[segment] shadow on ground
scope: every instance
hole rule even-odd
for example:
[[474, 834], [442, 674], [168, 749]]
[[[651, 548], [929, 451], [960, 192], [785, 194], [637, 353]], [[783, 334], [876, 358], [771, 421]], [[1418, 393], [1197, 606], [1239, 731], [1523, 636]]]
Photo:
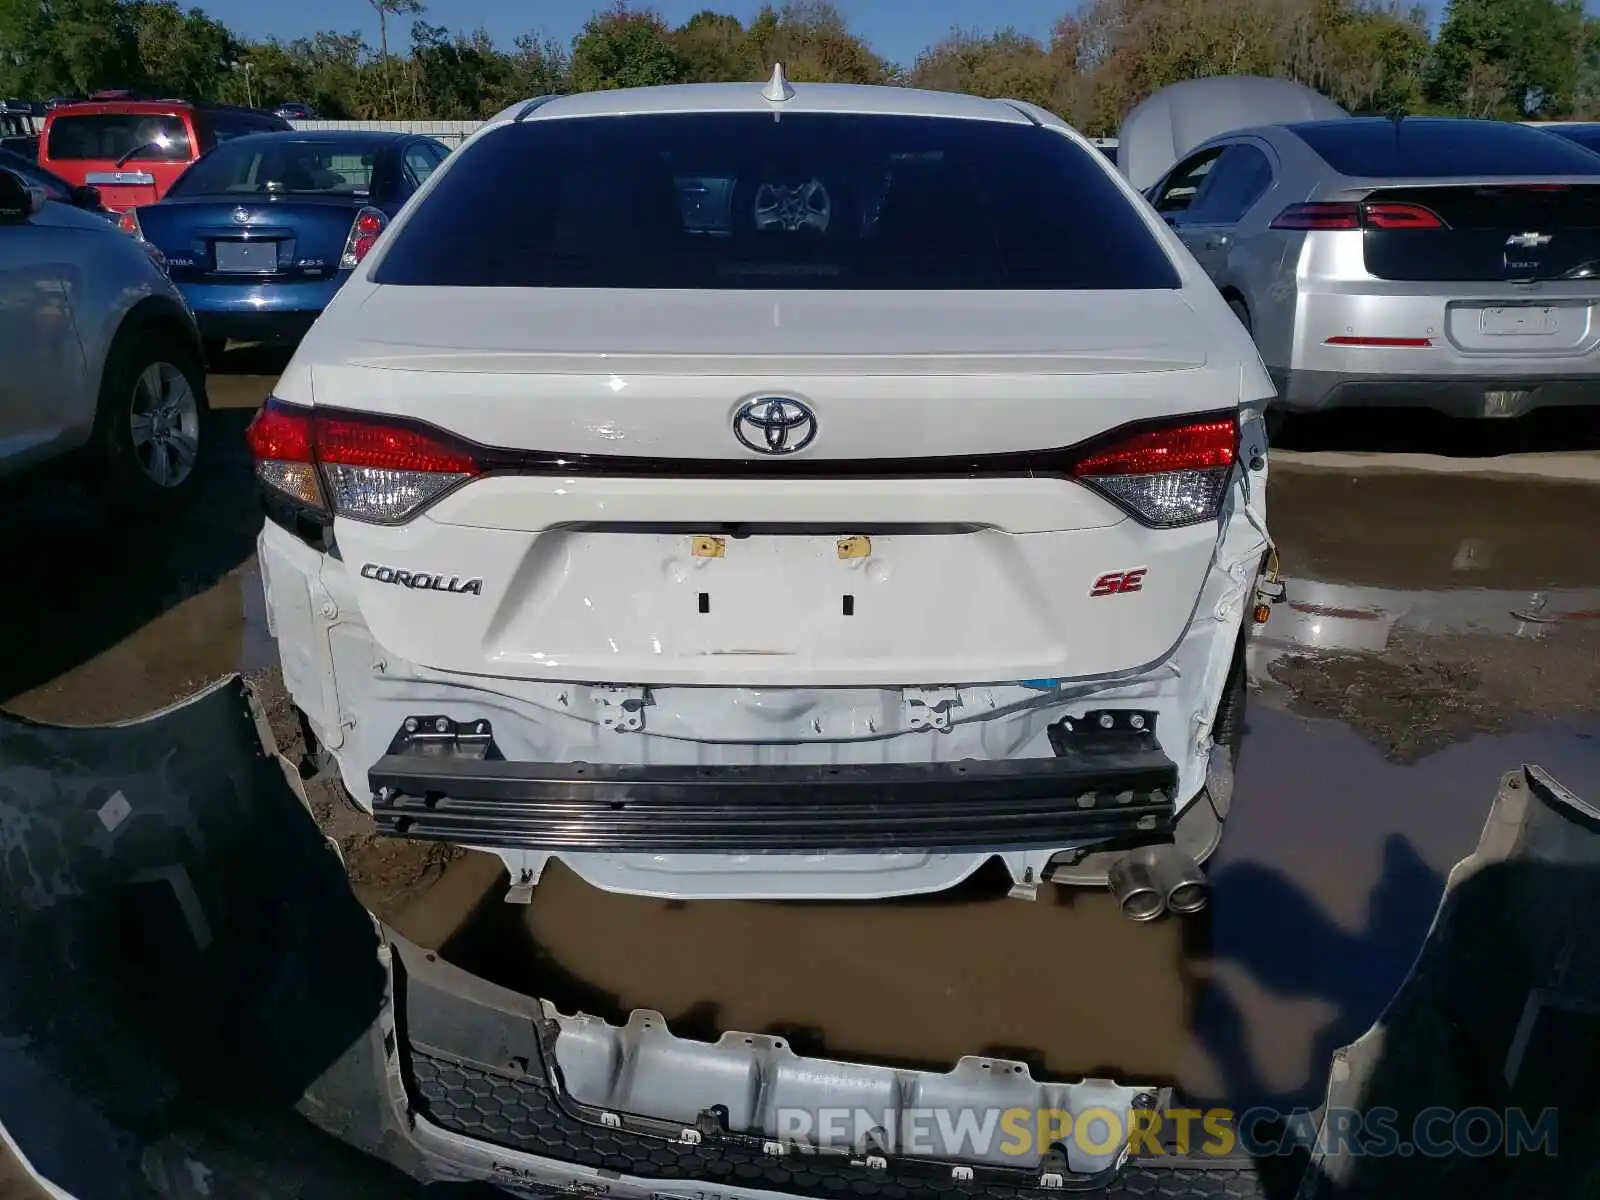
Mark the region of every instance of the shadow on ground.
[[1428, 454], [1462, 458], [1484, 458], [1513, 453], [1548, 453], [1600, 451], [1600, 406], [1542, 409], [1516, 419], [1469, 420], [1450, 418], [1428, 410], [1363, 408], [1290, 416], [1272, 445], [1281, 450]]
[[[26, 565], [26, 573], [7, 586], [0, 632], [0, 707], [48, 683], [124, 641], [160, 615], [209, 589], [251, 559], [262, 520], [243, 434], [252, 414], [247, 408], [214, 410], [210, 431], [212, 449], [202, 467], [199, 492], [184, 510], [169, 516], [137, 520], [108, 509], [71, 483], [51, 479], [2, 503], [12, 562]], [[243, 607], [237, 594], [230, 599], [232, 627], [222, 632], [242, 637]], [[102, 713], [84, 712], [84, 720], [105, 719]], [[214, 626], [204, 636], [217, 636]]]

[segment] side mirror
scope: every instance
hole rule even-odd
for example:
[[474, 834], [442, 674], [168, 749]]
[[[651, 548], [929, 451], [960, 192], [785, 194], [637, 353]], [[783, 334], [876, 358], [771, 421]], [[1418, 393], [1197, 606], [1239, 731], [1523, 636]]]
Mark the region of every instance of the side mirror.
[[0, 169], [0, 226], [21, 224], [27, 221], [41, 209], [45, 202], [45, 192], [11, 170]]
[[73, 203], [79, 208], [91, 211], [97, 211], [103, 207], [101, 194], [99, 189], [92, 185], [81, 185], [73, 188]]

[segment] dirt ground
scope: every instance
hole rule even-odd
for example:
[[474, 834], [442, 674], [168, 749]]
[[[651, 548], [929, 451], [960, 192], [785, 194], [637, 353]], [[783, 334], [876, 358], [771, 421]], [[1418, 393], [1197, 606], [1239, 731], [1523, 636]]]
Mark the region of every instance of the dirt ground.
[[1383, 654], [1346, 653], [1290, 655], [1272, 663], [1269, 674], [1292, 694], [1294, 710], [1339, 721], [1357, 730], [1396, 763], [1407, 764], [1475, 735], [1503, 733], [1535, 719], [1553, 719], [1593, 725], [1600, 721], [1600, 627], [1592, 621], [1585, 626], [1567, 626], [1538, 641], [1466, 636], [1424, 638], [1410, 632], [1398, 636]]

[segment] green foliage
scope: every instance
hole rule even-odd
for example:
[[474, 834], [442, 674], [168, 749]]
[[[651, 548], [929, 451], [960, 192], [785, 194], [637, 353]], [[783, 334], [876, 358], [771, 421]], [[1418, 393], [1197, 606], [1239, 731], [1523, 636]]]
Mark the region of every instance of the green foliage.
[[[420, 0], [368, 0], [351, 8], [352, 25], [364, 14], [375, 48], [361, 32], [324, 32], [308, 38], [248, 42], [184, 0], [0, 0], [0, 95], [46, 97], [118, 86], [267, 107], [288, 99], [308, 102], [329, 118], [467, 118], [487, 116], [522, 98], [556, 92], [688, 82], [764, 79], [778, 60], [796, 81], [891, 83], [1032, 101], [1067, 117], [1089, 134], [1112, 134], [1126, 109], [1162, 85], [1201, 75], [1248, 72], [1297, 79], [1357, 112], [1434, 111], [1514, 118], [1581, 116], [1600, 112], [1600, 21], [1585, 18], [1581, 0], [1450, 0], [1436, 44], [1430, 42], [1425, 11], [1400, 9], [1395, 0], [1079, 0], [1045, 43], [1011, 29], [952, 32], [903, 69], [877, 55], [827, 0], [790, 0], [761, 8], [749, 22], [708, 8], [673, 29], [655, 12], [620, 2], [593, 15], [569, 47], [528, 34], [501, 48], [481, 30], [466, 34], [428, 21]], [[390, 45], [394, 17], [413, 17], [406, 44]]]
[[1520, 119], [1526, 115], [1553, 117], [1570, 115], [1589, 66], [1591, 36], [1581, 0], [1450, 0], [1437, 42], [1429, 87], [1432, 101], [1478, 115]]
[[574, 42], [570, 74], [571, 88], [577, 91], [660, 85], [681, 82], [686, 76], [687, 65], [674, 46], [669, 28], [655, 13], [629, 10], [623, 3], [591, 18]]

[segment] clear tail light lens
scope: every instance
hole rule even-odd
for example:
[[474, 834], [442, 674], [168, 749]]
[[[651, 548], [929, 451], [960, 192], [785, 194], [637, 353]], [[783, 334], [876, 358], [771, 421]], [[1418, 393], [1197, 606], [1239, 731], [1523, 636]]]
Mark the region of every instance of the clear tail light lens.
[[342, 254], [340, 264], [341, 269], [350, 270], [358, 266], [373, 246], [387, 224], [388, 218], [382, 211], [375, 208], [364, 207], [358, 213], [353, 223]]
[[1106, 496], [1142, 523], [1157, 528], [1176, 528], [1217, 518], [1238, 457], [1239, 430], [1236, 418], [1185, 422], [1143, 430], [1088, 452], [1073, 464], [1071, 475]]
[[471, 452], [449, 441], [444, 435], [388, 421], [346, 413], [331, 415], [269, 399], [246, 432], [260, 483], [300, 505], [350, 519], [382, 524], [402, 523], [454, 487], [483, 471]]

